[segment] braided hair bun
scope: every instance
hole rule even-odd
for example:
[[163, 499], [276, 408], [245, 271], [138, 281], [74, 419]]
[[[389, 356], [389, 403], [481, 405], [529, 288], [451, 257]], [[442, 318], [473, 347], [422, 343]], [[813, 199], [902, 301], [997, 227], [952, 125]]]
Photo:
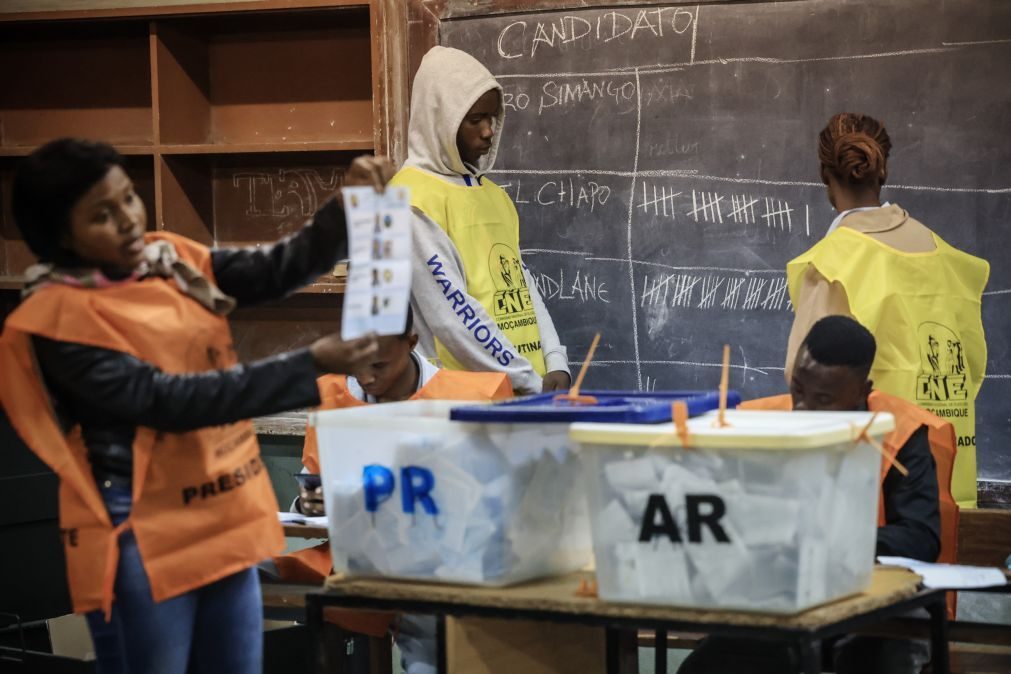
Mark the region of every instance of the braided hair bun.
[[852, 113], [840, 113], [833, 117], [819, 135], [819, 158], [823, 169], [828, 171], [841, 182], [862, 186], [884, 183], [887, 175], [887, 160], [892, 145], [884, 125], [869, 116]]

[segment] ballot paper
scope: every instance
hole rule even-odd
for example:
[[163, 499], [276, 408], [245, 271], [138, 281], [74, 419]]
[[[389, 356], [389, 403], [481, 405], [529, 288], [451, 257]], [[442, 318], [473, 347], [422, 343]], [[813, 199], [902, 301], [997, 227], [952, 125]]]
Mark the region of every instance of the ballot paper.
[[382, 335], [396, 335], [404, 332], [411, 289], [411, 254], [412, 250], [410, 196], [409, 188], [390, 187], [380, 194], [370, 187], [346, 187], [342, 189], [347, 222], [349, 245], [349, 267], [344, 299], [341, 332], [343, 340], [353, 339], [372, 332]]
[[992, 567], [985, 567], [930, 563], [902, 557], [879, 556], [878, 560], [881, 564], [906, 568], [921, 576], [925, 587], [943, 589], [968, 589], [994, 587], [1008, 584], [1008, 579], [1000, 568]]
[[307, 516], [300, 513], [279, 511], [278, 514], [279, 521], [283, 524], [296, 524], [320, 527], [328, 527], [328, 521], [327, 516]]

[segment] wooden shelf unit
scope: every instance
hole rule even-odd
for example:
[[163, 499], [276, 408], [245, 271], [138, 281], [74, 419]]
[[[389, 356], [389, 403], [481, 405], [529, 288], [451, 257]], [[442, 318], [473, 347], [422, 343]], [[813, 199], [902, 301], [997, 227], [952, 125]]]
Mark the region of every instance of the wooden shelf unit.
[[[155, 152], [155, 147], [148, 145], [129, 145], [118, 143], [111, 143], [120, 154], [128, 156], [138, 155], [145, 156], [152, 156]], [[0, 147], [0, 158], [7, 157], [22, 157], [27, 156], [38, 147], [35, 145], [26, 145], [22, 146]]]
[[367, 152], [372, 152], [374, 148], [374, 142], [370, 140], [320, 141], [268, 143], [230, 144], [213, 143], [207, 144], [180, 144], [176, 145], [168, 144], [162, 145], [159, 149], [160, 155], [217, 155], [286, 152], [342, 152], [346, 151]]
[[[0, 93], [0, 294], [8, 297], [20, 288], [20, 276], [33, 259], [15, 227], [10, 211], [11, 184], [18, 161], [44, 142], [64, 135], [109, 141], [128, 158], [128, 169], [148, 209], [149, 227], [180, 233], [210, 245], [252, 246], [270, 243], [297, 230], [343, 181], [344, 171], [358, 153], [389, 153], [392, 120], [387, 112], [386, 51], [382, 27], [389, 21], [390, 0], [261, 0], [208, 5], [104, 7], [93, 11], [74, 10], [12, 14], [0, 12], [0, 70], [8, 75]], [[247, 325], [235, 340], [242, 356], [242, 341], [256, 341], [255, 354], [292, 347], [290, 334], [314, 334], [332, 326], [344, 280], [328, 274], [290, 300], [271, 307], [271, 320], [258, 313], [254, 324], [270, 333], [251, 340]], [[325, 315], [318, 326], [291, 326], [291, 321], [313, 321], [313, 305]]]
[[65, 22], [13, 23], [0, 25], [0, 70], [5, 76], [5, 84], [0, 89], [0, 148], [16, 152], [28, 150], [55, 137], [71, 135], [98, 138], [114, 143], [133, 146], [152, 146], [154, 139], [152, 96], [153, 88], [149, 41], [149, 21], [110, 21], [106, 22]]

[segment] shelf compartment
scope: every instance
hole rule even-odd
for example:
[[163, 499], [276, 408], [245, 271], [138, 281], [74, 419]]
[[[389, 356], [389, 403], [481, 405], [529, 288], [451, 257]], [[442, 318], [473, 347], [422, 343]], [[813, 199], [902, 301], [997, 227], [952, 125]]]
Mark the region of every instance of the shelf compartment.
[[281, 302], [263, 306], [236, 309], [229, 317], [235, 348], [240, 360], [248, 361], [307, 346], [319, 337], [339, 331], [342, 296], [297, 295]]
[[265, 9], [294, 10], [340, 6], [355, 7], [368, 7], [368, 0], [271, 0], [194, 0], [190, 2], [175, 0], [134, 0], [130, 2], [120, 2], [76, 0], [50, 1], [40, 8], [40, 0], [3, 0], [0, 10], [0, 22], [35, 20], [71, 20], [103, 18], [111, 18], [205, 14], [239, 11], [261, 11]]
[[297, 231], [342, 184], [345, 171], [357, 153], [311, 152], [278, 153], [257, 154], [193, 155], [162, 155], [161, 160], [162, 201], [173, 205], [163, 215], [160, 227], [195, 239], [209, 245], [230, 246], [249, 246], [270, 243]]
[[24, 286], [24, 280], [22, 276], [18, 275], [0, 275], [0, 291], [21, 290]]
[[372, 140], [367, 140], [323, 141], [289, 143], [215, 144], [163, 145], [160, 149], [161, 154], [168, 155], [216, 154], [221, 155], [284, 152], [319, 152], [323, 151], [334, 152], [352, 151], [373, 153], [374, 147]]
[[27, 267], [35, 262], [35, 258], [29, 250], [16, 226], [11, 209], [12, 188], [15, 171], [19, 160], [15, 158], [5, 158], [0, 161], [0, 280], [2, 284], [0, 289], [7, 290], [19, 289], [22, 285], [21, 276]]
[[7, 76], [0, 90], [0, 148], [6, 153], [25, 151], [59, 137], [71, 135], [131, 146], [151, 146], [153, 139], [152, 91], [148, 22], [104, 22], [78, 24], [0, 24], [0, 67]]
[[346, 289], [346, 277], [333, 277], [331, 274], [320, 278], [313, 283], [298, 291], [298, 293], [314, 295], [343, 294]]
[[[113, 146], [119, 153], [125, 156], [150, 156], [154, 154], [154, 150], [153, 146], [147, 145], [126, 145], [113, 143]], [[0, 146], [0, 157], [22, 157], [27, 156], [40, 146], [22, 146], [8, 147]]]
[[253, 14], [161, 20], [155, 23], [159, 134], [161, 146], [210, 146], [248, 146], [306, 143], [353, 144], [349, 149], [369, 148], [374, 141], [372, 94], [370, 26], [367, 8], [342, 10], [295, 12], [287, 14]]

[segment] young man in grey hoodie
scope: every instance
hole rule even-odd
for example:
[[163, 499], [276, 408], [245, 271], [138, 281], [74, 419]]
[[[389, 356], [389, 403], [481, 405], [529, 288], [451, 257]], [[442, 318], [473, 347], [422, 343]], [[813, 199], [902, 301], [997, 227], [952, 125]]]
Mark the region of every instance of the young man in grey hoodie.
[[412, 301], [420, 340], [419, 351], [448, 369], [505, 372], [517, 394], [529, 394], [568, 388], [570, 381], [566, 349], [560, 342], [550, 316], [519, 251], [519, 217], [507, 193], [485, 176], [494, 164], [504, 117], [501, 86], [484, 66], [464, 51], [436, 46], [425, 55], [413, 83], [407, 162], [390, 184], [410, 186], [415, 217]]

